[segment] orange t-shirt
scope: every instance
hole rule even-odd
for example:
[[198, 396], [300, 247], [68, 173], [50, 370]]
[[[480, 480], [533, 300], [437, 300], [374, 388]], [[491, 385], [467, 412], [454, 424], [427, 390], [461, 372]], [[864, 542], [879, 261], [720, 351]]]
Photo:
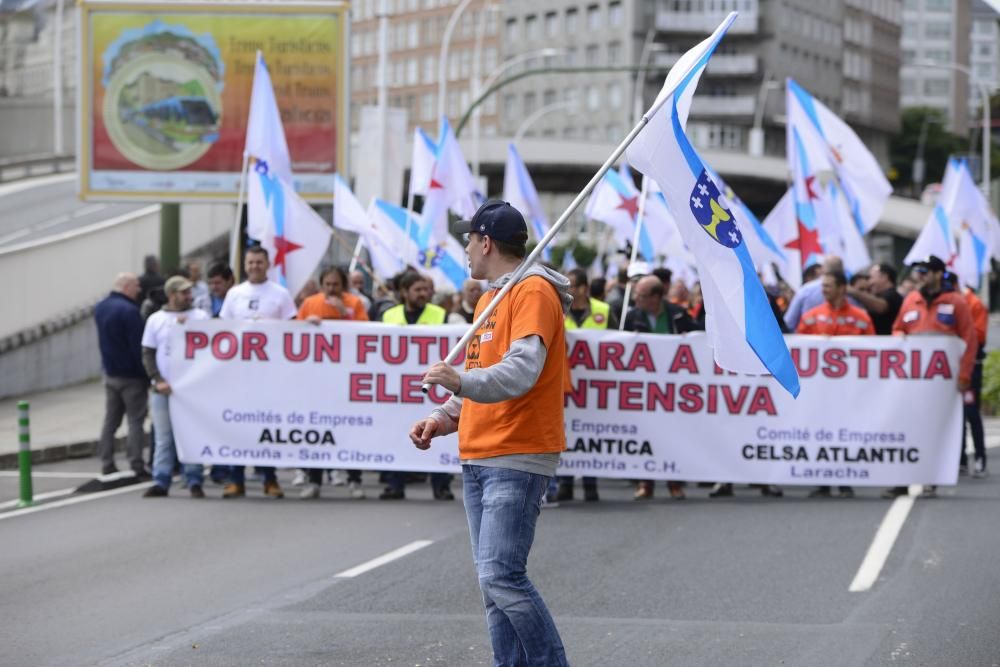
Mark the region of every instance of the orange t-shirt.
[[323, 319], [346, 319], [358, 321], [369, 321], [368, 315], [360, 298], [353, 294], [344, 291], [340, 297], [344, 305], [346, 312], [341, 312], [341, 310], [326, 301], [326, 295], [322, 293], [315, 294], [305, 299], [298, 312], [297, 319], [303, 320], [311, 316], [317, 316]]
[[828, 301], [804, 313], [795, 333], [835, 336], [844, 335], [874, 335], [874, 326], [867, 312], [850, 304], [845, 300], [841, 308], [834, 310]]
[[[565, 451], [563, 407], [567, 362], [563, 310], [557, 290], [542, 276], [529, 276], [511, 289], [467, 346], [465, 366], [466, 370], [489, 367], [501, 361], [514, 341], [533, 335], [540, 336], [547, 351], [544, 365], [535, 385], [521, 397], [489, 404], [464, 399], [459, 422], [459, 451], [461, 459], [477, 459], [516, 454], [555, 453]], [[476, 318], [495, 295], [495, 290], [482, 295], [476, 308]]]

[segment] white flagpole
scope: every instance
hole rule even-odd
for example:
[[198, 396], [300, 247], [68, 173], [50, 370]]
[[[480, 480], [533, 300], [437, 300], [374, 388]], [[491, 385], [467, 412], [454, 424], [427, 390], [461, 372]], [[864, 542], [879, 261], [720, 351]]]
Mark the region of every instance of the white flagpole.
[[244, 151], [239, 188], [233, 227], [231, 234], [230, 245], [230, 266], [239, 283], [241, 261], [239, 256], [240, 236], [241, 231], [242, 211], [245, 199], [249, 161], [249, 155]]
[[405, 238], [406, 248], [403, 249], [409, 254], [410, 247], [413, 243], [411, 236], [412, 230], [413, 210], [415, 195], [412, 186], [413, 185], [412, 172], [413, 167], [411, 165], [411, 177], [408, 189], [406, 216], [406, 236]]
[[[648, 177], [643, 175], [641, 186], [641, 191], [636, 222], [636, 226], [632, 244], [632, 248], [630, 260], [630, 268], [635, 262], [637, 257], [641, 231], [641, 227], [644, 221], [644, 216], [648, 191]], [[621, 315], [619, 323], [619, 330], [623, 332], [631, 293], [631, 280], [627, 280], [624, 293]], [[647, 262], [652, 262], [652, 258], [646, 258]]]
[[[647, 124], [650, 116], [654, 111], [644, 115], [602, 165], [592, 179], [576, 197], [526, 258], [514, 272], [511, 278], [487, 305], [460, 340], [449, 352], [443, 361], [451, 365], [479, 329], [486, 321], [506, 294], [519, 282], [531, 264], [537, 261], [545, 247], [550, 243], [577, 209], [590, 194], [606, 173], [614, 164]], [[430, 388], [430, 384], [423, 384], [422, 389], [426, 394]]]

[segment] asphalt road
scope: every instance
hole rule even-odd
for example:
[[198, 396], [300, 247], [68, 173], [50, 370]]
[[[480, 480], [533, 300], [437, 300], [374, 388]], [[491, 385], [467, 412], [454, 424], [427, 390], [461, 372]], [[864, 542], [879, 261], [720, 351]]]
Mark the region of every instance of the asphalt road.
[[106, 220], [146, 207], [148, 203], [127, 203], [83, 202], [76, 196], [76, 174], [62, 174], [36, 178], [0, 186], [0, 248], [43, 239]]
[[[299, 501], [283, 472], [288, 498], [267, 501], [253, 482], [246, 500], [222, 501], [219, 487], [208, 486], [209, 499], [194, 500], [176, 486], [168, 499], [142, 499], [138, 490], [21, 515], [8, 507], [0, 517], [0, 663], [7, 665], [490, 665], [491, 659], [461, 503], [434, 502], [426, 485], [412, 486], [404, 503], [379, 502], [376, 476], [366, 474], [367, 501], [348, 500], [344, 489], [326, 487], [319, 501]], [[604, 481], [599, 504], [574, 502], [543, 512], [529, 570], [553, 612], [574, 665], [1000, 665], [999, 480], [962, 479], [959, 487], [943, 489], [940, 499], [917, 499], [877, 580], [868, 592], [847, 591], [891, 503], [877, 498], [878, 489], [861, 489], [854, 500], [809, 500], [804, 489], [788, 489], [783, 499], [763, 498], [751, 489], [738, 489], [736, 498], [710, 500], [705, 489], [689, 488], [687, 501], [670, 501], [661, 486], [654, 502], [633, 503], [628, 483]], [[431, 544], [353, 577], [337, 575], [420, 540]], [[92, 459], [36, 467], [49, 475], [95, 470]], [[82, 478], [37, 477], [36, 492], [72, 487]], [[17, 497], [16, 477], [0, 475], [0, 503]]]

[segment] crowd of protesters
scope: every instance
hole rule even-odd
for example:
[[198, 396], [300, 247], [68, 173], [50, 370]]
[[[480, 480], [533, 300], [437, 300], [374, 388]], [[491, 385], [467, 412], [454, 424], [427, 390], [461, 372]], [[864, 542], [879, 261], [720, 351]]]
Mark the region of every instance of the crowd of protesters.
[[[172, 327], [201, 318], [298, 320], [314, 324], [324, 320], [373, 321], [409, 326], [470, 323], [484, 285], [469, 279], [458, 293], [438, 292], [429, 278], [408, 270], [382, 283], [366, 271], [326, 267], [295, 296], [267, 278], [270, 259], [264, 248], [250, 247], [243, 258], [244, 281], [237, 284], [232, 270], [223, 262], [211, 264], [202, 279], [202, 265], [194, 261], [165, 277], [155, 256], [146, 257], [142, 275], [123, 273], [116, 277], [111, 294], [96, 306], [95, 316], [105, 377], [106, 407], [99, 448], [102, 475], [118, 473], [114, 458], [114, 434], [127, 417], [126, 456], [133, 475], [153, 482], [146, 497], [167, 497], [174, 474], [180, 471], [191, 497], [204, 497], [203, 466], [178, 464], [169, 413], [170, 384], [168, 343]], [[900, 278], [893, 267], [882, 262], [848, 277], [840, 260], [834, 256], [806, 270], [801, 288], [793, 292], [785, 283], [766, 289], [776, 320], [782, 332], [821, 335], [886, 335], [930, 332], [957, 336], [967, 342], [958, 373], [965, 411], [959, 472], [981, 478], [987, 474], [984, 430], [979, 406], [988, 312], [973, 290], [960, 284], [942, 260], [933, 256], [913, 266]], [[638, 263], [605, 277], [591, 279], [583, 269], [567, 270], [573, 301], [566, 314], [566, 328], [615, 329], [653, 334], [680, 334], [705, 328], [705, 313], [699, 287], [674, 278], [670, 270]], [[324, 478], [347, 488], [350, 498], [365, 499], [360, 470], [334, 471], [298, 470], [293, 480], [303, 499], [318, 498]], [[429, 478], [435, 500], [453, 500], [452, 475], [382, 472], [382, 500], [404, 500], [406, 485]], [[246, 496], [246, 472], [242, 466], [211, 466], [210, 480], [224, 486], [223, 498]], [[544, 505], [552, 507], [574, 499], [574, 477], [559, 477], [552, 480]], [[256, 467], [264, 495], [275, 499], [285, 496], [273, 467]], [[597, 478], [582, 478], [583, 501], [599, 501]], [[654, 498], [654, 481], [635, 480], [636, 501]], [[665, 484], [671, 499], [685, 499], [685, 481], [672, 479]], [[733, 496], [733, 484], [722, 481], [711, 485], [710, 498]], [[142, 458], [147, 439], [143, 429], [147, 413], [151, 413], [150, 468]], [[975, 455], [970, 469], [965, 452], [966, 429], [971, 432]], [[762, 495], [780, 497], [783, 490], [773, 485], [756, 485]], [[834, 497], [833, 488], [822, 486], [810, 491], [810, 497]], [[907, 492], [906, 486], [884, 490], [883, 497], [892, 498]], [[851, 486], [839, 486], [835, 495], [846, 498], [855, 495]], [[925, 487], [924, 494], [934, 495], [935, 487]]]

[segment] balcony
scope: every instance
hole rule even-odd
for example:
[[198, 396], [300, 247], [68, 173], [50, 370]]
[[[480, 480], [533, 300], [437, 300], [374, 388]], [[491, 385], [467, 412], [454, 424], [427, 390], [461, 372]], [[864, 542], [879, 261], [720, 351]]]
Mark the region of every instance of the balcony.
[[[716, 54], [709, 60], [706, 75], [755, 75], [758, 70], [758, 59], [756, 55], [750, 54]], [[682, 54], [668, 53], [666, 54], [657, 54], [653, 60], [656, 65], [661, 67], [674, 65]]]
[[[657, 31], [667, 33], [698, 33], [706, 36], [712, 33], [727, 16], [729, 12], [710, 13], [678, 12], [665, 10], [656, 12], [655, 25]], [[757, 34], [759, 16], [756, 7], [749, 10], [741, 11], [738, 17], [729, 30], [727, 34]]]
[[754, 112], [756, 101], [753, 95], [729, 96], [715, 96], [695, 95], [692, 102], [691, 112], [692, 116], [752, 116]]

